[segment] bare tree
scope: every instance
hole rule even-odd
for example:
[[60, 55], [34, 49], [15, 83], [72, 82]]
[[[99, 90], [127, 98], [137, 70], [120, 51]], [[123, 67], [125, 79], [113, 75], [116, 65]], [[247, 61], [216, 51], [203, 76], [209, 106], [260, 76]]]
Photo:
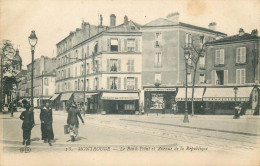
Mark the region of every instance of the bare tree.
[[199, 61], [201, 57], [204, 57], [206, 49], [206, 43], [211, 40], [210, 39], [209, 37], [205, 37], [204, 35], [200, 36], [196, 35], [197, 36], [191, 36], [191, 41], [190, 39], [189, 43], [183, 48], [189, 51], [191, 56], [190, 55], [191, 62], [192, 60], [193, 66], [192, 64], [194, 70], [193, 71], [192, 91], [192, 100], [191, 98], [192, 104], [192, 117], [194, 114], [194, 89], [196, 78], [197, 69]]

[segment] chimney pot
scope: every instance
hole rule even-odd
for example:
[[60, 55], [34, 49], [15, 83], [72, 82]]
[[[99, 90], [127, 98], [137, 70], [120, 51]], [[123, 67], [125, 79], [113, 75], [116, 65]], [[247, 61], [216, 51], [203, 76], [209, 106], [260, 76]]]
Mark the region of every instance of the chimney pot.
[[116, 25], [116, 18], [115, 14], [111, 14], [110, 17], [110, 26], [113, 27]]
[[179, 23], [179, 14], [180, 16], [179, 12], [176, 12], [168, 14], [167, 19], [176, 23]]
[[216, 22], [211, 22], [208, 26], [209, 29], [215, 31], [216, 30], [216, 26], [217, 26]]
[[252, 29], [251, 35], [254, 36], [258, 36], [258, 31], [259, 30], [255, 29], [253, 31]]
[[241, 27], [239, 30], [239, 36], [240, 36], [244, 35], [244, 31]]
[[126, 16], [124, 16], [124, 24], [126, 25], [128, 22], [128, 17]]

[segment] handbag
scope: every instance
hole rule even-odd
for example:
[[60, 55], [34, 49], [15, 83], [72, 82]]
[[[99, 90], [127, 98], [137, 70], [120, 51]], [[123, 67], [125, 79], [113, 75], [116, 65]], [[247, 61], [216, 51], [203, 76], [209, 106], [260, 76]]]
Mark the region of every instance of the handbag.
[[64, 125], [64, 134], [69, 134], [69, 125]]

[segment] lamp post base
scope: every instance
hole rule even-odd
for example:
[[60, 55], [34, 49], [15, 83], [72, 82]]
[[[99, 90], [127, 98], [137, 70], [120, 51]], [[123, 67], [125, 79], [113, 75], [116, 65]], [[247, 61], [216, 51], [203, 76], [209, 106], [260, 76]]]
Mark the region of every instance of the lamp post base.
[[189, 123], [188, 114], [185, 110], [185, 114], [183, 122], [185, 123]]

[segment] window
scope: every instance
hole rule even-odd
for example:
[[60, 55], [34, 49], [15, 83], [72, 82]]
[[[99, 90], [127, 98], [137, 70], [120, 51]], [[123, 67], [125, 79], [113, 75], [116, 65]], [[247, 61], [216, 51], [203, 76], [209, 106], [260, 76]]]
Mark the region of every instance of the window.
[[75, 58], [78, 58], [78, 50], [76, 50], [75, 53]]
[[68, 77], [70, 77], [70, 68], [68, 68]]
[[72, 90], [71, 89], [71, 85], [69, 81], [68, 83], [68, 91]]
[[124, 110], [135, 110], [135, 105], [133, 104], [124, 104]]
[[128, 60], [127, 67], [127, 68], [129, 72], [133, 72], [134, 70], [134, 60]]
[[134, 52], [135, 50], [135, 39], [127, 39], [127, 48], [128, 52]]
[[161, 67], [162, 65], [162, 53], [160, 52], [156, 52], [155, 55], [154, 63], [156, 67]]
[[199, 62], [199, 68], [201, 69], [205, 69], [205, 57], [200, 57]]
[[80, 66], [80, 73], [82, 77], [84, 75], [83, 64]]
[[77, 77], [77, 67], [75, 67], [75, 77]]
[[113, 72], [117, 72], [118, 70], [118, 60], [116, 59], [110, 59], [109, 63], [110, 65], [110, 71]]
[[187, 73], [187, 83], [192, 83], [191, 74], [192, 73]]
[[205, 81], [205, 74], [200, 74], [199, 81], [200, 83], [204, 83]]
[[80, 89], [81, 90], [85, 89], [84, 88], [84, 80], [81, 80]]
[[44, 78], [44, 85], [48, 86], [48, 78]]
[[90, 71], [89, 64], [89, 63], [86, 64], [86, 69], [88, 71], [86, 71], [88, 75]]
[[161, 83], [161, 73], [155, 73], [155, 82], [160, 83]]
[[87, 56], [89, 56], [89, 46], [87, 46]]
[[191, 35], [192, 34], [186, 34], [185, 39], [186, 48], [187, 47], [191, 47], [192, 40]]
[[215, 65], [221, 65], [222, 64], [223, 66], [225, 58], [224, 49], [218, 49], [220, 50], [216, 50], [215, 55]]
[[118, 84], [118, 80], [117, 77], [110, 77], [109, 86], [110, 84], [110, 89], [117, 89]]
[[156, 32], [155, 35], [155, 47], [159, 47], [161, 44], [162, 35], [161, 32]]
[[100, 61], [96, 60], [94, 66], [94, 70], [95, 72], [99, 72], [99, 62]]
[[94, 89], [95, 88], [94, 90], [98, 90], [98, 86], [99, 82], [97, 77], [96, 76], [95, 80], [94, 84], [95, 82], [94, 87], [95, 85]]
[[74, 83], [74, 90], [77, 90], [78, 88], [78, 84], [76, 80]]
[[236, 49], [236, 63], [246, 63], [246, 47], [240, 47]]
[[88, 92], [89, 88], [89, 79], [86, 79], [86, 89]]
[[133, 77], [127, 77], [127, 90], [134, 90], [135, 88], [135, 78]]
[[236, 72], [236, 84], [245, 84], [246, 71], [245, 73], [245, 71], [247, 70], [243, 69], [237, 69]]
[[111, 39], [110, 44], [110, 50], [112, 51], [116, 51], [117, 53], [118, 49], [118, 39]]
[[97, 41], [94, 47], [94, 53], [98, 53], [98, 43]]

